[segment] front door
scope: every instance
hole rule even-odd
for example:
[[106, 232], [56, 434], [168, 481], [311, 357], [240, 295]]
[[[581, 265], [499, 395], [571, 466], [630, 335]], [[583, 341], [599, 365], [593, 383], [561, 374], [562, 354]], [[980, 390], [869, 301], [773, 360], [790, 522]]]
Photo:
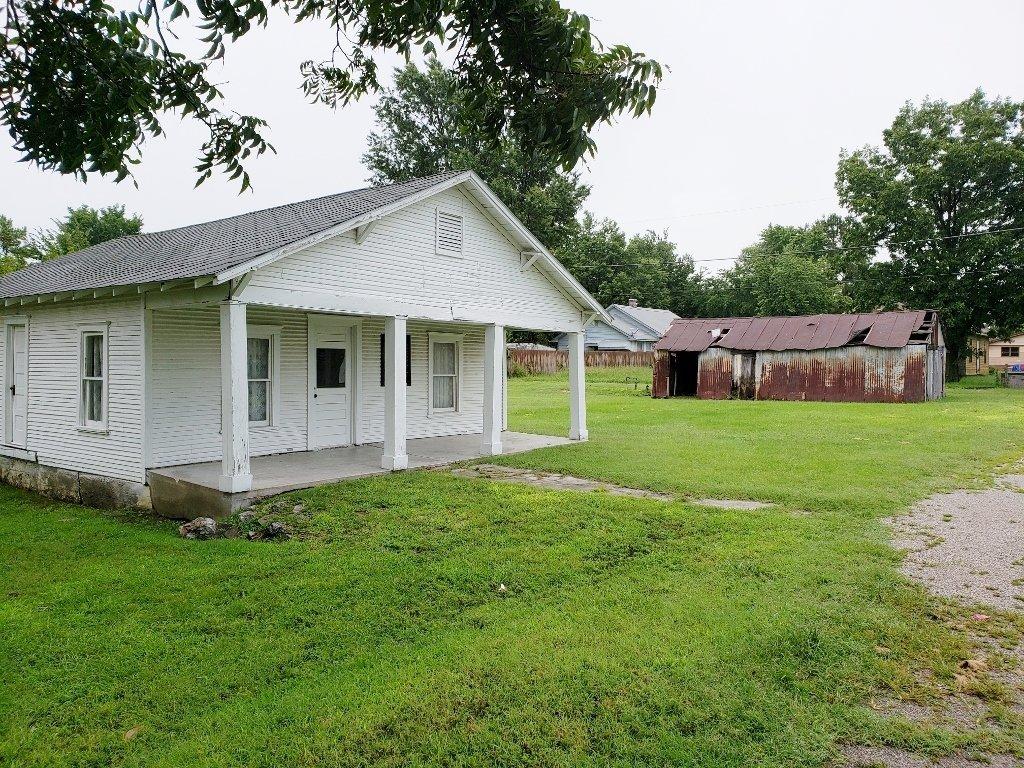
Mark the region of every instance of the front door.
[[26, 325], [10, 325], [8, 339], [11, 355], [8, 365], [8, 387], [6, 401], [8, 412], [8, 432], [7, 436], [9, 444], [22, 447], [26, 446], [27, 394], [27, 340]]
[[315, 347], [315, 375], [312, 399], [313, 409], [311, 424], [313, 431], [313, 448], [323, 448], [349, 445], [352, 441], [352, 386], [350, 346], [348, 341], [326, 338], [324, 334], [318, 334]]

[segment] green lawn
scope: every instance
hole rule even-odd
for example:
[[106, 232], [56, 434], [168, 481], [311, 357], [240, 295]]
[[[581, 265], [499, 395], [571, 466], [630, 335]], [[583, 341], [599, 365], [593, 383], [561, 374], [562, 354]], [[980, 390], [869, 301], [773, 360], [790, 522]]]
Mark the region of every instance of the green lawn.
[[[963, 742], [1019, 750], [1016, 728], [959, 735], [882, 722], [862, 704], [879, 688], [914, 690], [911, 665], [926, 663], [947, 680], [965, 649], [933, 616], [958, 610], [936, 605], [900, 578], [880, 518], [937, 489], [978, 481], [996, 465], [1024, 454], [1024, 392], [954, 388], [942, 402], [911, 406], [651, 400], [619, 371], [593, 371], [588, 387], [591, 442], [501, 460], [688, 495], [765, 499], [779, 506], [753, 513], [593, 494], [560, 493], [418, 471], [296, 493], [314, 514], [307, 539], [282, 542], [180, 541], [172, 525], [51, 503], [9, 489], [0, 489], [0, 763], [13, 766], [686, 765], [713, 767], [823, 765], [843, 739], [886, 741], [942, 751]], [[565, 377], [535, 377], [511, 381], [510, 428], [561, 434], [567, 421]]]

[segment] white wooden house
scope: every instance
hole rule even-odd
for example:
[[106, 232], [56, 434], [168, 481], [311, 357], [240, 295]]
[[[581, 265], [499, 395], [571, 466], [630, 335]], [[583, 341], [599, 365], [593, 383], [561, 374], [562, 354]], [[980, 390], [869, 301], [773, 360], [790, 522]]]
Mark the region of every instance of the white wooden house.
[[[4, 315], [0, 368], [5, 378], [0, 474], [6, 480], [64, 498], [99, 503], [105, 494], [143, 504], [156, 477], [242, 496], [345, 476], [344, 466], [396, 470], [410, 466], [409, 441], [432, 437], [434, 458], [489, 454], [536, 443], [505, 433], [504, 332], [506, 327], [566, 333], [570, 348], [570, 440], [587, 439], [583, 378], [583, 334], [588, 321], [608, 318], [600, 306], [474, 173], [461, 172], [339, 194], [168, 231], [124, 237], [0, 278]], [[289, 455], [288, 464], [262, 462], [263, 480], [254, 457]], [[368, 446], [361, 451], [322, 452], [346, 446]], [[435, 443], [458, 435], [461, 442]], [[427, 454], [412, 465], [431, 463]]]

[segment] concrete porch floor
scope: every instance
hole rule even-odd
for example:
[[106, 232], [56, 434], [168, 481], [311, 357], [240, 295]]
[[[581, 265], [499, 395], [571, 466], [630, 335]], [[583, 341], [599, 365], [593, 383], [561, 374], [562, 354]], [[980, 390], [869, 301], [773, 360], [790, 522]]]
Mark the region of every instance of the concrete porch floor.
[[[254, 457], [250, 461], [253, 478], [252, 490], [229, 495], [218, 490], [221, 462], [209, 462], [152, 469], [147, 471], [154, 511], [162, 516], [174, 518], [192, 518], [200, 516], [225, 517], [261, 498], [338, 481], [388, 473], [381, 467], [382, 443]], [[406, 441], [410, 469], [434, 467], [481, 457], [481, 433], [466, 435], [412, 439]], [[567, 438], [506, 431], [502, 433], [503, 454], [510, 454], [571, 443]]]

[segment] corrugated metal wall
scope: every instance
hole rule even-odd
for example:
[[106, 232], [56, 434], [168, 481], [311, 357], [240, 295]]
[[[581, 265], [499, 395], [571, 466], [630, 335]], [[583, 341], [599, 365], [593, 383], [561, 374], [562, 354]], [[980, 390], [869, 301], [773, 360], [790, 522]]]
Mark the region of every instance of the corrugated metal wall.
[[652, 397], [659, 398], [665, 398], [669, 396], [671, 366], [670, 365], [670, 353], [662, 351], [654, 352], [654, 361], [652, 387]]
[[[758, 351], [751, 367], [750, 355], [735, 354], [730, 350], [712, 347], [700, 355], [697, 396], [706, 399], [724, 399], [732, 397], [752, 397], [763, 400], [803, 400], [841, 402], [918, 402], [943, 397], [944, 390], [945, 353], [943, 348], [928, 348], [922, 343], [894, 349], [859, 346], [809, 351]], [[659, 350], [656, 354], [652, 395], [656, 397], [668, 397], [671, 389], [671, 353]]]
[[904, 348], [888, 349], [859, 346], [809, 352], [796, 351], [760, 353], [758, 357], [757, 399], [769, 400], [811, 400], [841, 402], [919, 402], [926, 398], [926, 346], [912, 345]]
[[733, 373], [733, 353], [729, 350], [712, 347], [700, 355], [697, 396], [706, 399], [725, 399], [729, 397], [732, 391]]

